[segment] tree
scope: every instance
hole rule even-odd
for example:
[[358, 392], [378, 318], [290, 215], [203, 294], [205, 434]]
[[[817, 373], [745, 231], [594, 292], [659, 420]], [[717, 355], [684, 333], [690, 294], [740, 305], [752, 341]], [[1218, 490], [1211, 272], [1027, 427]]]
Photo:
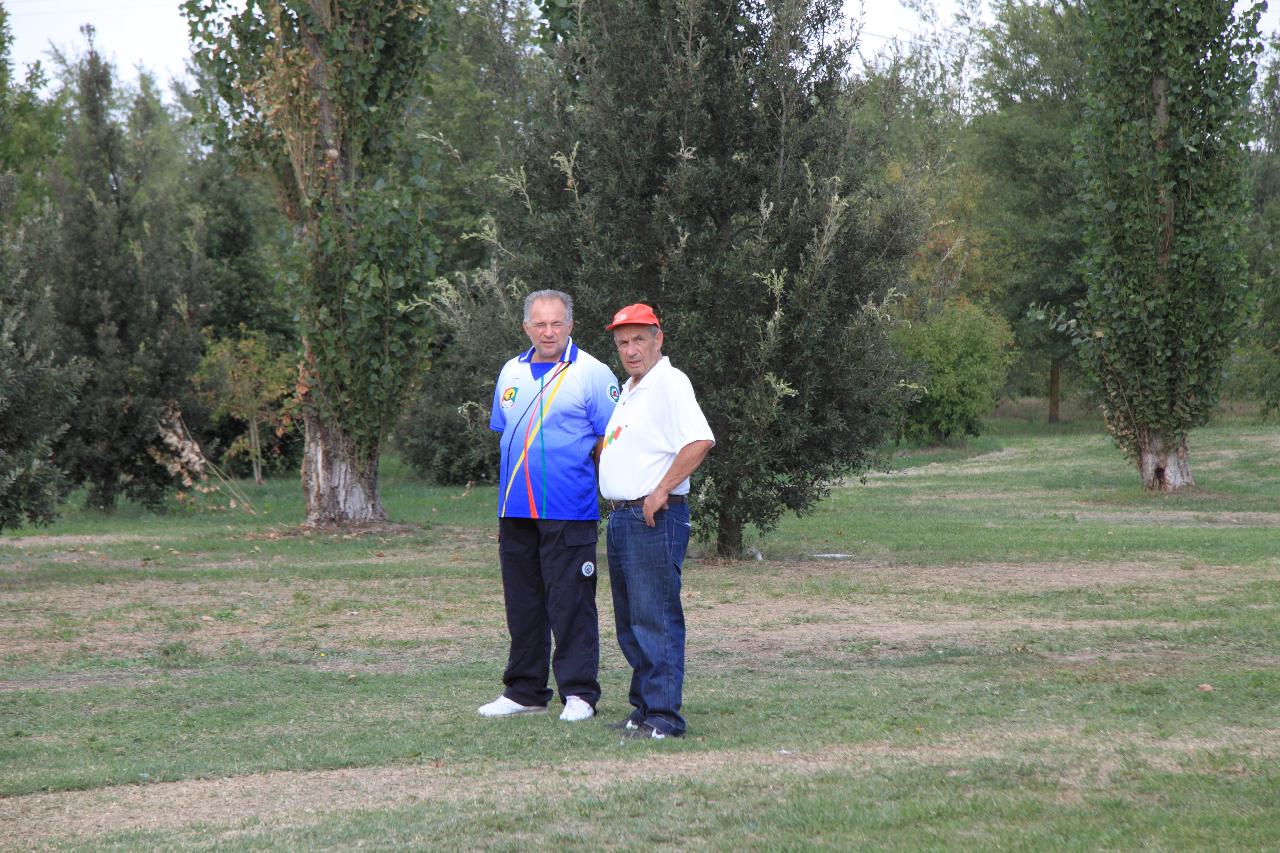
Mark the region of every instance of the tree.
[[888, 177], [882, 136], [852, 119], [859, 100], [869, 94], [849, 73], [850, 43], [842, 37], [840, 3], [830, 0], [611, 0], [579, 6], [577, 21], [554, 52], [556, 76], [537, 94], [538, 120], [530, 123], [507, 181], [516, 203], [499, 215], [499, 274], [528, 288], [559, 287], [575, 294], [575, 328], [586, 347], [603, 355], [613, 350], [603, 326], [614, 309], [646, 300], [661, 316], [672, 360], [690, 376], [719, 441], [695, 485], [704, 529], [721, 555], [741, 554], [745, 527], [769, 530], [784, 511], [812, 508], [836, 478], [866, 470], [893, 424], [902, 392], [889, 342], [885, 296], [903, 280], [905, 260], [918, 243], [922, 227], [912, 197]]
[[517, 132], [528, 111], [528, 86], [546, 59], [534, 51], [537, 24], [528, 5], [504, 0], [481, 0], [467, 4], [441, 8], [441, 26], [447, 37], [434, 63], [439, 69], [418, 82], [421, 93], [407, 119], [416, 147], [430, 152], [433, 174], [427, 197], [435, 213], [432, 229], [441, 242], [437, 270], [442, 276], [484, 267], [488, 249], [483, 240], [473, 238], [498, 201], [499, 188], [493, 177], [502, 167], [505, 145]]
[[276, 179], [285, 215], [292, 221], [299, 247], [290, 292], [298, 308], [305, 356], [302, 407], [306, 439], [302, 476], [309, 526], [384, 520], [378, 489], [378, 462], [383, 442], [398, 417], [404, 395], [417, 374], [428, 324], [424, 312], [399, 312], [397, 303], [409, 286], [428, 280], [435, 260], [425, 199], [424, 163], [401, 143], [406, 103], [437, 40], [437, 26], [428, 3], [369, 0], [249, 0], [240, 12], [227, 0], [189, 0], [184, 4], [199, 64], [211, 82], [206, 92], [211, 116], [242, 150], [265, 161]]
[[1248, 224], [1245, 229], [1244, 247], [1249, 264], [1253, 299], [1249, 302], [1248, 321], [1242, 337], [1233, 390], [1262, 401], [1264, 411], [1272, 415], [1280, 412], [1280, 54], [1274, 36], [1265, 63], [1265, 70], [1256, 87], [1253, 111], [1258, 123], [1259, 137], [1249, 152], [1248, 180], [1251, 198]]
[[60, 355], [59, 335], [46, 280], [40, 275], [48, 250], [52, 216], [38, 211], [35, 201], [44, 195], [44, 171], [57, 141], [57, 105], [44, 102], [38, 94], [45, 81], [37, 66], [21, 82], [15, 81], [10, 56], [11, 37], [5, 8], [0, 4], [0, 530], [50, 522], [66, 490], [66, 475], [53, 458], [53, 443], [65, 432], [82, 378], [81, 366]]
[[[247, 426], [248, 449], [255, 483], [262, 485], [262, 443], [259, 426], [279, 424], [283, 428], [283, 410], [295, 366], [291, 353], [271, 353], [267, 336], [242, 329], [238, 339], [214, 339], [210, 341], [195, 377], [196, 382], [206, 396], [215, 418], [234, 418]], [[234, 444], [230, 452], [240, 449]]]
[[989, 301], [994, 295], [989, 247], [990, 237], [976, 217], [978, 204], [986, 191], [987, 177], [967, 159], [963, 143], [975, 112], [974, 55], [979, 44], [981, 3], [976, 0], [962, 0], [945, 24], [928, 4], [912, 4], [929, 28], [904, 45], [894, 41], [886, 53], [874, 59], [867, 81], [868, 97], [862, 98], [856, 119], [883, 137], [891, 172], [901, 176], [902, 188], [917, 196], [929, 225], [908, 266], [909, 277], [903, 314], [912, 321], [925, 322], [953, 298]]
[[899, 333], [905, 355], [927, 367], [926, 386], [922, 393], [908, 405], [904, 420], [904, 434], [913, 439], [940, 443], [953, 436], [980, 435], [985, 417], [991, 412], [1004, 385], [1007, 369], [1014, 356], [1012, 334], [1004, 318], [961, 297], [949, 301], [925, 321], [910, 324]]
[[66, 476], [53, 458], [52, 446], [66, 429], [82, 377], [77, 363], [62, 363], [58, 354], [56, 329], [49, 307], [48, 293], [40, 285], [32, 286], [30, 267], [16, 257], [21, 251], [22, 234], [0, 237], [0, 529], [20, 527], [23, 523], [48, 524], [66, 492]]
[[1083, 363], [1099, 389], [1106, 426], [1121, 449], [1137, 463], [1147, 489], [1171, 491], [1194, 483], [1188, 460], [1187, 431], [1204, 422], [1218, 399], [1222, 365], [1234, 337], [1247, 277], [1239, 242], [1244, 206], [1243, 163], [1250, 130], [1245, 107], [1256, 70], [1258, 5], [1237, 16], [1225, 0], [1184, 4], [1146, 0], [1087, 0], [1085, 8], [1092, 45], [1088, 58], [1087, 105], [1078, 149], [1085, 177], [1085, 276], [1088, 293], [1076, 326]]
[[10, 186], [7, 191], [6, 216], [17, 219], [39, 213], [42, 204], [47, 197], [48, 166], [54, 159], [61, 144], [62, 128], [62, 96], [44, 97], [42, 93], [48, 81], [39, 62], [29, 66], [21, 80], [17, 78], [10, 57], [12, 38], [8, 24], [8, 13], [0, 3], [0, 175], [10, 175]]
[[52, 286], [64, 352], [84, 360], [89, 374], [76, 416], [56, 452], [75, 483], [86, 483], [88, 504], [111, 510], [122, 494], [151, 506], [159, 505], [174, 480], [150, 452], [162, 448], [157, 429], [166, 407], [189, 396], [189, 377], [200, 357], [201, 257], [199, 225], [188, 206], [183, 131], [161, 102], [152, 80], [144, 74], [125, 112], [114, 90], [112, 69], [95, 50], [90, 27], [88, 52], [76, 66], [65, 149], [51, 181], [59, 215], [57, 241], [44, 266]]
[[7, 223], [0, 235], [0, 529], [20, 527], [23, 523], [48, 524], [66, 492], [66, 475], [53, 458], [53, 445], [67, 428], [83, 376], [81, 365], [60, 356], [59, 333], [47, 287], [36, 272], [46, 241], [32, 238], [32, 233], [48, 234], [48, 222], [36, 218], [19, 225], [13, 223], [8, 213], [16, 182], [0, 174], [0, 222]]
[[1002, 0], [993, 7], [994, 24], [983, 29], [976, 88], [980, 106], [966, 133], [966, 156], [986, 178], [977, 217], [991, 235], [992, 269], [1003, 279], [994, 285], [1006, 317], [1013, 321], [1021, 348], [1048, 361], [1048, 422], [1058, 422], [1062, 367], [1075, 355], [1069, 337], [1056, 331], [1049, 320], [1085, 296], [1079, 265], [1083, 248], [1079, 174], [1073, 164], [1074, 135], [1083, 114], [1082, 67], [1087, 45], [1082, 13], [1075, 0]]
[[529, 91], [546, 68], [546, 56], [535, 50], [536, 24], [527, 5], [506, 0], [484, 0], [444, 11], [447, 40], [420, 109], [411, 118], [410, 128], [435, 149], [440, 168], [431, 188], [433, 207], [439, 212], [433, 226], [441, 238], [439, 299], [432, 299], [433, 333], [428, 381], [422, 383], [397, 431], [397, 440], [407, 462], [417, 471], [445, 485], [488, 480], [497, 474], [499, 452], [488, 426], [488, 413], [498, 352], [515, 352], [528, 343], [520, 329], [519, 302], [524, 292], [510, 294], [494, 279], [489, 257], [492, 243], [477, 236], [485, 230], [490, 212], [506, 201], [494, 175], [500, 171], [509, 145], [531, 121]]

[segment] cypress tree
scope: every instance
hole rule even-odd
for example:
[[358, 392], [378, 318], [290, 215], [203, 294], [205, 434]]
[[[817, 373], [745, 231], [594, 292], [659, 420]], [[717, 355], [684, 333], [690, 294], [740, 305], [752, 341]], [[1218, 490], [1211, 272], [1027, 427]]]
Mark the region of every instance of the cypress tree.
[[554, 54], [554, 74], [538, 94], [539, 116], [522, 141], [519, 162], [504, 178], [516, 202], [499, 217], [497, 261], [506, 280], [531, 288], [558, 287], [574, 293], [577, 338], [606, 359], [614, 346], [602, 327], [615, 309], [640, 300], [653, 305], [663, 322], [672, 361], [689, 375], [719, 441], [695, 482], [703, 530], [723, 556], [742, 553], [747, 524], [768, 531], [784, 511], [810, 510], [837, 478], [867, 470], [894, 424], [901, 396], [898, 370], [889, 345], [885, 298], [903, 279], [905, 261], [918, 243], [922, 226], [913, 197], [888, 165], [879, 128], [856, 117], [867, 90], [850, 72], [851, 48], [837, 0], [606, 0], [583, 5]]
[[90, 48], [77, 67], [62, 163], [52, 176], [53, 195], [60, 214], [57, 238], [47, 264], [65, 352], [84, 361], [88, 375], [79, 407], [57, 451], [74, 482], [86, 484], [88, 505], [110, 510], [122, 495], [158, 507], [174, 479], [152, 454], [160, 451], [159, 424], [167, 403], [180, 402], [189, 394], [189, 379], [202, 353], [198, 328], [201, 309], [199, 226], [190, 218], [181, 134], [146, 75], [129, 104], [120, 105], [111, 68], [94, 48], [91, 28], [86, 28]]

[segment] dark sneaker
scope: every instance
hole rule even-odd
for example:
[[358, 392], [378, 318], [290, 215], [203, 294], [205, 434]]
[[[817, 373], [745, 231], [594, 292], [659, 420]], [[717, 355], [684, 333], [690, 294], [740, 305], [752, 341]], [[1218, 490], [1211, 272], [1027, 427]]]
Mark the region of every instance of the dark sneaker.
[[669, 732], [664, 732], [647, 723], [641, 723], [633, 728], [626, 728], [622, 733], [624, 737], [632, 739], [645, 739], [658, 740], [670, 738], [678, 738], [683, 737], [682, 733]]
[[631, 718], [629, 717], [620, 721], [604, 725], [604, 729], [618, 731], [630, 731], [638, 728], [638, 724]]

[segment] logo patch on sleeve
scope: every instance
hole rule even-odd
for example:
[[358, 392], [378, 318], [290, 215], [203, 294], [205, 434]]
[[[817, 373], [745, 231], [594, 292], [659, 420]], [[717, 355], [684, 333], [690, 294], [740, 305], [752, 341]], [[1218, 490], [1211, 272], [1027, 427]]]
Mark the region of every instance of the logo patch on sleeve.
[[620, 398], [620, 387], [616, 385], [610, 385], [609, 390], [609, 396], [612, 401], [616, 403]]
[[501, 396], [500, 405], [503, 410], [510, 409], [514, 406], [518, 389], [514, 385], [504, 390]]
[[585, 577], [590, 577], [594, 575], [595, 571], [595, 563], [588, 561], [583, 563], [581, 570], [581, 574]]

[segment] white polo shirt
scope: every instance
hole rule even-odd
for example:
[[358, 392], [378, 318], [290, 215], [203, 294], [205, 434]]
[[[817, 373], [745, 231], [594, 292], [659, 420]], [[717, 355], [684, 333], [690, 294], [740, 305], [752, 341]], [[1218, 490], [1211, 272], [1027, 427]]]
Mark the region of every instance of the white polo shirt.
[[[703, 440], [714, 441], [714, 436], [697, 402], [692, 385], [685, 374], [671, 365], [664, 355], [637, 384], [633, 378], [627, 381], [607, 425], [599, 469], [601, 495], [607, 500], [634, 500], [645, 496], [653, 491], [670, 468], [680, 450], [691, 442]], [[687, 494], [691, 485], [686, 479], [672, 490], [671, 494]]]

